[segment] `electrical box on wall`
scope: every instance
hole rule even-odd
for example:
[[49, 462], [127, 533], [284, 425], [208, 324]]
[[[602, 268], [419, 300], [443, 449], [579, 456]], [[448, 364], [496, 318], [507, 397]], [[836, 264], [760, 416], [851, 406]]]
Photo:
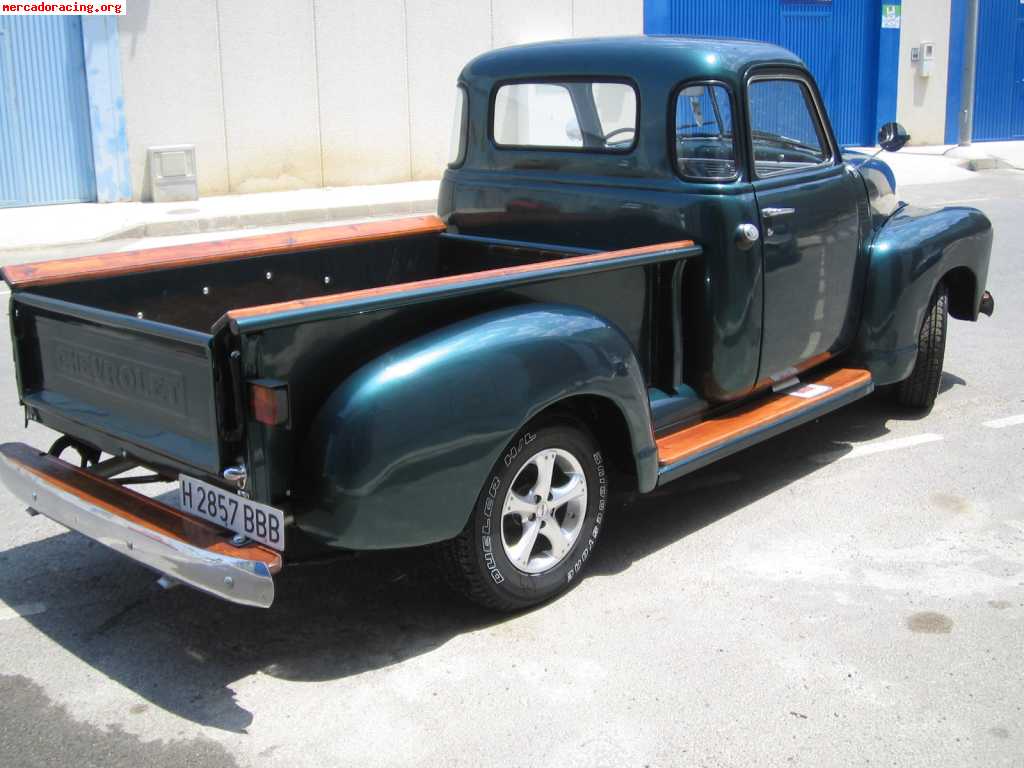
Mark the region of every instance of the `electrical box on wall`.
[[151, 147], [147, 149], [151, 201], [156, 202], [166, 202], [198, 200], [197, 176], [194, 145], [175, 145], [173, 146]]
[[920, 54], [919, 73], [921, 77], [930, 77], [934, 64], [934, 43], [927, 41], [923, 41], [920, 46]]

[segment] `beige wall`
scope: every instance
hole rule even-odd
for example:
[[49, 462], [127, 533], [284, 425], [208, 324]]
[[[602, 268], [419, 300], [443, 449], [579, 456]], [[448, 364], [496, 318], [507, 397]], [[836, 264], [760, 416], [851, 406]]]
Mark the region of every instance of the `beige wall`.
[[195, 143], [201, 195], [403, 181], [439, 177], [447, 153], [456, 77], [468, 59], [493, 47], [550, 38], [642, 33], [642, 0], [260, 0], [132, 0], [127, 15], [119, 20], [127, 126], [136, 198], [143, 192], [146, 147], [153, 145]]
[[165, 144], [192, 143], [196, 145], [201, 195], [224, 193], [229, 189], [216, 6], [207, 0], [176, 0], [173, 5], [164, 2], [159, 13], [153, 0], [133, 0], [129, 13], [119, 19], [119, 35], [122, 59], [122, 76], [134, 196], [138, 199], [143, 189], [147, 147]]
[[[902, 24], [900, 32], [900, 59], [897, 104], [897, 120], [905, 126], [911, 135], [911, 144], [944, 144], [948, 71], [951, 0], [905, 0], [902, 6]], [[920, 63], [911, 63], [911, 49], [920, 46], [923, 41], [929, 41], [936, 45], [931, 77], [920, 77]]]

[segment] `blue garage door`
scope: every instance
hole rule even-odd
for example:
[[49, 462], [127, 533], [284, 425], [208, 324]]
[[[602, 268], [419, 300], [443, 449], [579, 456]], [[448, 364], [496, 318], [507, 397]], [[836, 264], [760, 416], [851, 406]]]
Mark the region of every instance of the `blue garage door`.
[[1020, 0], [984, 0], [980, 3], [977, 50], [975, 97], [974, 140], [1024, 139], [1024, 2]]
[[0, 16], [0, 207], [88, 201], [95, 199], [95, 186], [81, 25], [78, 17], [42, 16]]
[[877, 0], [708, 0], [645, 0], [645, 33], [734, 37], [767, 41], [790, 49], [803, 59], [817, 80], [840, 144], [871, 145], [875, 143], [881, 3]]

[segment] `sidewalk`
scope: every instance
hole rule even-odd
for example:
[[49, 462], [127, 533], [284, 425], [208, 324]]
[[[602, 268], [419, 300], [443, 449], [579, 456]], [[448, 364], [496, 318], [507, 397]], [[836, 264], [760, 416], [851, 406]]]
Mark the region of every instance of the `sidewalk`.
[[[150, 203], [76, 204], [0, 209], [0, 257], [22, 256], [42, 258], [47, 250], [65, 251], [74, 246], [144, 238], [177, 236], [183, 238], [221, 231], [276, 227], [295, 227], [362, 218], [408, 215], [435, 211], [439, 181], [422, 181], [383, 185], [360, 186], [210, 197], [182, 203]], [[1013, 168], [1024, 171], [1024, 142], [977, 142], [965, 153], [954, 145], [932, 146], [909, 146], [896, 153], [881, 153], [880, 157], [892, 167], [899, 187], [922, 184], [946, 183], [979, 178], [974, 169]], [[865, 152], [874, 152], [878, 148], [861, 148]], [[111, 242], [112, 251], [118, 244]]]
[[0, 209], [0, 254], [99, 241], [192, 234], [249, 228], [307, 224], [359, 218], [416, 214], [435, 211], [438, 181], [422, 181], [386, 185], [360, 186], [206, 197], [198, 200], [174, 203], [88, 203]]
[[[977, 178], [976, 171], [994, 169], [1011, 169], [1024, 170], [1024, 141], [1004, 142], [978, 142], [962, 149], [955, 145], [907, 146], [895, 153], [882, 152], [879, 157], [891, 167], [895, 175], [898, 186], [953, 182]], [[878, 146], [852, 149], [871, 154], [879, 150]]]

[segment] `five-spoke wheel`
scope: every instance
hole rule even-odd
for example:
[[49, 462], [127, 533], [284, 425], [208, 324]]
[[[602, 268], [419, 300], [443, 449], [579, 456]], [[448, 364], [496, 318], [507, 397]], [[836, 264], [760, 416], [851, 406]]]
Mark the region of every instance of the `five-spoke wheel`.
[[527, 573], [543, 573], [561, 562], [571, 550], [581, 532], [588, 499], [587, 482], [582, 466], [575, 456], [564, 449], [552, 448], [534, 453], [520, 469], [507, 492], [502, 510], [502, 542], [506, 556], [520, 570]]

